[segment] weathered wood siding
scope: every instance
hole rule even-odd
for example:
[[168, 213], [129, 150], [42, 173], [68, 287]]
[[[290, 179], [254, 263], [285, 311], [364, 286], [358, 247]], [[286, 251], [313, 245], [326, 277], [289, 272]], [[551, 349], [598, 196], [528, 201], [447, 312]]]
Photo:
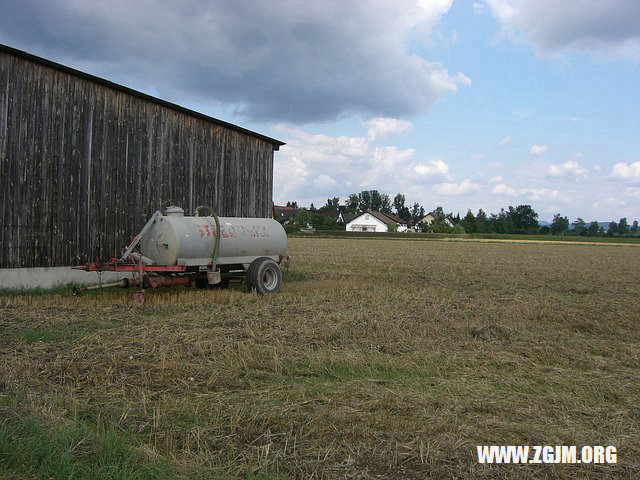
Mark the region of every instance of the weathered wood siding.
[[274, 144], [264, 140], [47, 66], [0, 51], [0, 267], [64, 266], [117, 256], [154, 211], [172, 204], [181, 206], [190, 214], [199, 205], [211, 205], [220, 215], [270, 217], [271, 213]]

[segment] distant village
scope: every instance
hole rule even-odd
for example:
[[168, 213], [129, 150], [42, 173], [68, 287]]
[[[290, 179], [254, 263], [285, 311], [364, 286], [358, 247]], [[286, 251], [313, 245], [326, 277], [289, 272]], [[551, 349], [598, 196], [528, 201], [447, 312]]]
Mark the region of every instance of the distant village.
[[448, 213], [439, 205], [428, 211], [416, 202], [407, 207], [405, 194], [398, 194], [392, 198], [375, 190], [370, 190], [350, 195], [342, 205], [339, 197], [330, 198], [318, 209], [312, 203], [309, 208], [299, 206], [296, 201], [289, 201], [284, 205], [274, 205], [274, 218], [283, 224], [288, 233], [305, 232], [309, 233], [318, 230], [345, 230], [351, 232], [372, 232], [478, 234], [526, 234], [589, 236], [640, 236], [638, 221], [628, 222], [626, 218], [605, 222], [592, 221], [587, 223], [582, 217], [571, 222], [568, 217], [556, 214], [551, 222], [539, 221], [537, 212], [529, 205], [508, 206], [497, 213], [488, 214], [481, 209], [475, 214], [470, 210], [464, 215]]

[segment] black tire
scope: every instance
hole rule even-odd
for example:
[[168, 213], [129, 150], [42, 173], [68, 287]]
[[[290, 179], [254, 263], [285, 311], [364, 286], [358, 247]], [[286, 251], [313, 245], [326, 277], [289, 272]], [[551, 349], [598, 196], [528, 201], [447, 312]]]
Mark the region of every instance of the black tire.
[[263, 262], [264, 261], [270, 259], [267, 257], [258, 257], [250, 264], [246, 271], [245, 277], [248, 290], [249, 291], [251, 291], [256, 288], [252, 286], [252, 280], [251, 282], [252, 274], [252, 273], [256, 266]]
[[251, 291], [255, 291], [260, 295], [277, 293], [280, 289], [282, 284], [282, 273], [277, 263], [269, 258], [259, 258], [253, 262], [248, 271], [248, 286]]

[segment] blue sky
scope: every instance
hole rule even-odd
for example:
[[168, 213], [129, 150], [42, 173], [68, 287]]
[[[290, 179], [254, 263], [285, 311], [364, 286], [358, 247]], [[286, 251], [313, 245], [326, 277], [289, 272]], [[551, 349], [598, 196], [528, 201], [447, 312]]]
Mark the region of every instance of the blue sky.
[[447, 211], [465, 213], [468, 208], [496, 212], [509, 205], [531, 204], [545, 221], [556, 213], [591, 220], [640, 219], [640, 2], [624, 0], [594, 1], [508, 0], [466, 1], [434, 0], [381, 2], [275, 0], [271, 2], [189, 1], [177, 5], [165, 0], [82, 2], [55, 0], [49, 2], [0, 0], [0, 42], [126, 85], [288, 142], [275, 156], [274, 199], [278, 204], [291, 200], [321, 206], [327, 198], [375, 188], [387, 194], [405, 193], [409, 202], [419, 201], [428, 211], [440, 204]]

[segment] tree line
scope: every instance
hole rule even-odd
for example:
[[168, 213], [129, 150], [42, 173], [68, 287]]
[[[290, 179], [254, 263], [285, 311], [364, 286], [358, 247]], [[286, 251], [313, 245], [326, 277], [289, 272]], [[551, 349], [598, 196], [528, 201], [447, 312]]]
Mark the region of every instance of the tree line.
[[[346, 198], [345, 206], [341, 206], [339, 197], [329, 198], [319, 210], [312, 203], [309, 209], [302, 208], [290, 223], [295, 228], [304, 228], [309, 225], [317, 229], [327, 230], [344, 228], [333, 219], [326, 217], [325, 212], [339, 210], [345, 213], [359, 213], [369, 210], [390, 214], [394, 214], [405, 221], [421, 228], [423, 232], [444, 233], [535, 234], [591, 236], [640, 236], [637, 219], [630, 226], [625, 218], [610, 222], [607, 229], [595, 221], [588, 224], [580, 217], [570, 224], [569, 218], [556, 213], [550, 225], [539, 226], [538, 214], [531, 205], [509, 206], [497, 213], [487, 213], [480, 208], [476, 215], [469, 209], [463, 218], [459, 214], [445, 213], [441, 206], [437, 206], [431, 213], [434, 219], [430, 224], [423, 223], [426, 211], [417, 201], [407, 206], [405, 194], [399, 193], [393, 197], [375, 190], [364, 190], [358, 193], [352, 193]], [[297, 202], [287, 202], [287, 206], [298, 208]]]

